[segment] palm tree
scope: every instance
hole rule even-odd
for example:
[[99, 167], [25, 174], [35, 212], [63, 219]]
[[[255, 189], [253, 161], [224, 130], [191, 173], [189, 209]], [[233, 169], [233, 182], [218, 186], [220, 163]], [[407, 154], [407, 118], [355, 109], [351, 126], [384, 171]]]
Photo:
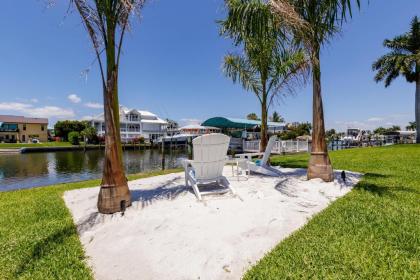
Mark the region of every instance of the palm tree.
[[122, 211], [127, 207], [131, 205], [131, 196], [128, 187], [122, 161], [122, 152], [120, 136], [118, 89], [118, 80], [120, 57], [124, 36], [129, 26], [130, 19], [130, 15], [134, 13], [139, 13], [144, 4], [144, 0], [70, 0], [75, 6], [81, 17], [88, 34], [91, 39], [99, 66], [101, 75], [103, 91], [105, 126], [105, 154], [102, 181], [97, 204], [100, 213], [111, 213]]
[[416, 130], [417, 124], [417, 122], [413, 121], [415, 122], [409, 122], [409, 123], [406, 127], [407, 130]]
[[384, 81], [385, 83], [385, 87], [387, 87], [399, 76], [404, 76], [409, 83], [416, 83], [415, 104], [416, 132], [417, 130], [416, 142], [420, 144], [420, 61], [420, 23], [418, 17], [416, 16], [412, 19], [411, 24], [410, 31], [391, 40], [386, 39], [384, 42], [384, 46], [390, 49], [391, 51], [374, 62], [372, 68], [377, 71], [375, 78], [375, 82]]
[[284, 122], [284, 118], [283, 117], [279, 115], [277, 111], [274, 111], [270, 119], [273, 122]]
[[[347, 18], [352, 16], [352, 7], [353, 1], [349, 0], [271, 0], [270, 2], [274, 11], [294, 35], [295, 39], [303, 45], [309, 55], [312, 68], [313, 94], [313, 114], [312, 149], [308, 167], [308, 179], [316, 178], [320, 178], [326, 181], [333, 181], [333, 172], [327, 149], [327, 145], [325, 137], [325, 130], [323, 106], [321, 86], [321, 67], [320, 58], [321, 48], [330, 41], [336, 33], [340, 31], [340, 27]], [[360, 6], [360, 0], [353, 0], [359, 8]]]
[[[270, 28], [272, 26], [280, 28], [282, 33], [286, 33], [286, 36], [292, 33], [296, 43], [303, 46], [309, 56], [312, 71], [313, 91], [313, 120], [312, 143], [312, 150], [308, 168], [308, 178], [321, 178], [325, 181], [333, 181], [333, 173], [331, 163], [328, 154], [325, 136], [325, 129], [322, 98], [321, 91], [321, 69], [320, 58], [321, 48], [331, 40], [335, 34], [339, 32], [341, 26], [352, 13], [353, 1], [360, 8], [360, 0], [268, 0], [271, 7], [268, 13], [264, 10], [253, 8], [246, 8], [246, 4], [255, 2], [257, 0], [231, 0], [227, 2], [238, 2], [243, 3], [242, 8], [232, 9], [229, 12], [229, 16], [234, 19], [235, 25], [240, 26], [239, 30], [246, 35], [257, 37], [263, 39], [272, 37], [273, 33]], [[266, 24], [269, 19], [272, 24], [270, 26]]]
[[256, 113], [251, 113], [247, 115], [246, 118], [249, 120], [260, 120]]
[[261, 0], [246, 1], [236, 0], [232, 1], [227, 1], [227, 6], [229, 10], [228, 16], [225, 20], [220, 22], [222, 27], [221, 33], [228, 36], [234, 40], [236, 44], [243, 46], [243, 52], [241, 55], [233, 54], [228, 54], [224, 59], [223, 69], [226, 76], [232, 79], [234, 83], [239, 82], [245, 90], [253, 92], [259, 101], [261, 108], [261, 141], [260, 150], [265, 150], [268, 140], [267, 126], [268, 116], [268, 110], [270, 106], [281, 93], [289, 93], [293, 91], [293, 85], [300, 82], [307, 69], [307, 61], [303, 52], [296, 48], [290, 47], [286, 47], [286, 38], [277, 30], [272, 18], [268, 18], [264, 25], [273, 36], [268, 36], [263, 39], [260, 37], [256, 37], [243, 32], [241, 22], [235, 17], [237, 9], [253, 9], [270, 14], [270, 7]]

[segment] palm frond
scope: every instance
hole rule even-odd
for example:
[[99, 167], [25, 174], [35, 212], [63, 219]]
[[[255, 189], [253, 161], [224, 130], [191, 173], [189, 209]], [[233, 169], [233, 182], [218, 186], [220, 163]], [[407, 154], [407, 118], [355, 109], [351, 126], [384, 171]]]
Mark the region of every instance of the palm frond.
[[384, 55], [373, 63], [372, 68], [376, 72], [374, 79], [377, 82], [384, 81], [386, 88], [399, 76], [405, 77], [408, 82], [414, 82], [420, 79], [420, 23], [415, 16], [411, 23], [410, 31], [402, 35], [396, 37], [391, 40], [388, 39], [384, 40], [384, 46], [392, 50], [389, 53]]
[[255, 68], [253, 68], [249, 60], [242, 56], [230, 54], [224, 57], [223, 71], [227, 77], [231, 78], [234, 83], [239, 82], [245, 90], [250, 90], [256, 94], [259, 98], [261, 91], [261, 81], [258, 76], [258, 73]]

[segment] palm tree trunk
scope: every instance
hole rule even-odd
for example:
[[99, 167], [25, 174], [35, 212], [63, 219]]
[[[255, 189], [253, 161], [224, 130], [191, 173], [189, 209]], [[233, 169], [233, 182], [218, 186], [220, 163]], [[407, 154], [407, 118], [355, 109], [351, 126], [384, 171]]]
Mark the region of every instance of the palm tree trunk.
[[416, 82], [416, 86], [415, 105], [415, 111], [416, 129], [416, 143], [420, 143], [420, 77], [418, 77]]
[[107, 24], [108, 43], [106, 51], [107, 63], [107, 77], [106, 85], [104, 89], [104, 107], [105, 129], [105, 155], [102, 181], [97, 204], [99, 213], [109, 214], [121, 211], [131, 205], [131, 197], [123, 167], [122, 158], [122, 152], [120, 136], [119, 113], [118, 90], [118, 67], [115, 61], [115, 29], [111, 24]]
[[333, 172], [330, 160], [328, 154], [325, 136], [325, 129], [321, 88], [320, 50], [317, 46], [312, 56], [313, 76], [313, 120], [312, 143], [312, 147], [307, 174], [308, 179], [319, 178], [327, 182], [334, 181]]
[[267, 97], [265, 93], [265, 86], [263, 83], [263, 90], [261, 106], [261, 136], [260, 151], [263, 152], [265, 151], [268, 141], [267, 128]]

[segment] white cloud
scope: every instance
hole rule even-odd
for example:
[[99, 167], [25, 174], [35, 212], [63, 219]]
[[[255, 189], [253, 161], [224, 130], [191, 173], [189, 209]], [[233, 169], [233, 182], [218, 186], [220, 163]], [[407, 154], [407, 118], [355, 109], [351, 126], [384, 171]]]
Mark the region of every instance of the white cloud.
[[202, 121], [198, 119], [192, 118], [184, 118], [180, 120], [180, 122], [182, 126], [189, 125], [198, 125], [202, 123]]
[[39, 100], [36, 98], [31, 98], [30, 101], [34, 103], [38, 103]]
[[101, 109], [103, 108], [103, 104], [92, 102], [88, 102], [84, 104], [86, 107], [96, 109]]
[[22, 103], [16, 102], [1, 102], [0, 105], [0, 110], [11, 111], [21, 111], [29, 108], [33, 105], [29, 104]]
[[340, 131], [344, 131], [348, 128], [356, 128], [368, 130], [372, 130], [380, 126], [385, 127], [389, 127], [395, 125], [401, 126], [402, 128], [405, 127], [412, 118], [410, 114], [391, 114], [386, 116], [372, 117], [368, 118], [365, 120], [351, 120], [335, 121], [333, 127]]
[[87, 115], [85, 116], [84, 116], [80, 119], [83, 120], [90, 120], [94, 118], [95, 117]]
[[379, 122], [385, 120], [383, 118], [379, 117], [372, 117], [367, 120], [369, 122]]
[[48, 106], [36, 107], [32, 104], [23, 103], [15, 102], [0, 102], [0, 110], [8, 111], [12, 114], [21, 114], [25, 116], [33, 117], [52, 118], [50, 117], [59, 118], [70, 118], [75, 116], [74, 110], [55, 106]]
[[81, 98], [75, 94], [71, 94], [67, 96], [68, 100], [73, 103], [79, 103], [81, 100]]

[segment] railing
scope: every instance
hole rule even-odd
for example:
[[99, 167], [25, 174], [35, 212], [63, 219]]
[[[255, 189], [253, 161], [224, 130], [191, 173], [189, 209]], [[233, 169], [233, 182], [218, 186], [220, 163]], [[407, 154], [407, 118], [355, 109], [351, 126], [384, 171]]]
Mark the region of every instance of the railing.
[[[307, 151], [309, 150], [309, 146], [308, 141], [301, 141], [288, 140], [284, 141], [276, 141], [272, 150], [271, 153], [279, 154], [286, 153], [291, 153]], [[246, 152], [259, 152], [260, 150], [260, 140], [254, 140], [252, 141], [243, 141], [243, 151]]]

